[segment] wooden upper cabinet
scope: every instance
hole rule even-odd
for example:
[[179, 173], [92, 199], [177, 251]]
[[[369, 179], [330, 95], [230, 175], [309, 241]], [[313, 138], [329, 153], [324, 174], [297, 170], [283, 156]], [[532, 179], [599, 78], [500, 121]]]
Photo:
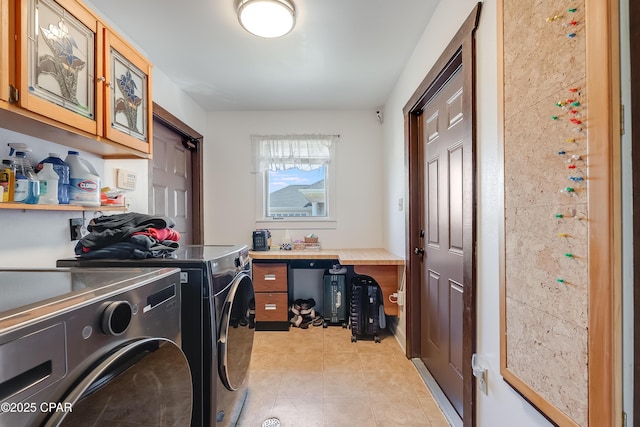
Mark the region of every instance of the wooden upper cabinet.
[[[13, 100], [19, 107], [62, 124], [62, 128], [69, 127], [82, 131], [85, 136], [93, 137], [97, 144], [121, 145], [148, 157], [151, 153], [151, 65], [137, 52], [98, 18], [94, 13], [77, 0], [17, 0], [16, 5], [16, 42], [15, 81], [18, 92], [17, 100]], [[89, 152], [101, 152], [100, 147], [86, 147]], [[11, 63], [2, 65], [2, 70], [11, 69]], [[12, 0], [0, 0], [2, 4]], [[4, 74], [0, 73], [1, 81]]]
[[109, 139], [130, 147], [144, 152], [151, 153], [151, 141], [150, 137], [152, 121], [151, 94], [150, 78], [151, 74], [151, 65], [124, 41], [114, 33], [104, 28], [104, 49], [105, 53], [104, 74], [104, 79], [100, 79], [104, 86], [105, 124], [105, 136]]
[[9, 97], [9, 36], [10, 32], [9, 19], [9, 0], [0, 0], [0, 101], [8, 101]]
[[96, 48], [99, 44], [98, 21], [93, 14], [73, 0], [21, 0], [20, 5], [17, 36], [18, 56], [18, 85], [19, 89], [18, 106], [94, 135], [99, 135], [101, 120], [96, 107], [96, 71], [99, 64], [96, 57]]

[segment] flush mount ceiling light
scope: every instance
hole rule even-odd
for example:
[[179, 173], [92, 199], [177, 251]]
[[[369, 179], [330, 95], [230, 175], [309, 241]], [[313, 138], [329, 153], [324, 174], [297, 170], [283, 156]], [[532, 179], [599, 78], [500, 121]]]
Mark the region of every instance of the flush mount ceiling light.
[[280, 37], [290, 32], [295, 24], [295, 8], [293, 2], [289, 0], [239, 0], [237, 9], [238, 19], [243, 28], [249, 32], [255, 35], [266, 38], [273, 38]]

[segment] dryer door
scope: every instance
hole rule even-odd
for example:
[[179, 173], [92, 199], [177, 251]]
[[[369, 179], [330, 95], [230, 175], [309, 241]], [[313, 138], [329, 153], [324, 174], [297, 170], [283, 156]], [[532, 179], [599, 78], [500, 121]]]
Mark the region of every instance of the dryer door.
[[228, 390], [236, 391], [244, 381], [247, 373], [251, 357], [255, 329], [249, 328], [247, 319], [249, 302], [254, 296], [253, 284], [250, 276], [243, 273], [236, 277], [230, 288], [222, 310], [218, 347], [219, 371], [222, 382]]
[[105, 358], [99, 365], [83, 376], [75, 388], [70, 391], [63, 401], [52, 404], [48, 411], [51, 415], [44, 425], [69, 427], [95, 425], [118, 425], [122, 424], [153, 427], [166, 426], [189, 426], [191, 421], [192, 395], [191, 374], [184, 354], [174, 342], [163, 338], [149, 338], [135, 341], [126, 345]]

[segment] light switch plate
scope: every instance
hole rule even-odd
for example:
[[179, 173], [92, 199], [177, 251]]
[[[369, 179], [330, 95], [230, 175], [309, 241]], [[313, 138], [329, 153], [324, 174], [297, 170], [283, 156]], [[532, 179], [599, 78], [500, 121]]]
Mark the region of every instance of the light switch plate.
[[117, 177], [116, 181], [116, 187], [121, 189], [130, 190], [136, 190], [137, 177], [135, 172], [122, 169], [116, 169], [116, 173]]

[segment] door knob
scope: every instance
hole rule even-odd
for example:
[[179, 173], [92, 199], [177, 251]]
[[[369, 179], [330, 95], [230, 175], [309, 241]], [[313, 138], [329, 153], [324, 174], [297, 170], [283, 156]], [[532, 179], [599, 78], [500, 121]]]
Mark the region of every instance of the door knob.
[[415, 248], [414, 251], [415, 254], [418, 255], [423, 256], [424, 254], [424, 248]]

